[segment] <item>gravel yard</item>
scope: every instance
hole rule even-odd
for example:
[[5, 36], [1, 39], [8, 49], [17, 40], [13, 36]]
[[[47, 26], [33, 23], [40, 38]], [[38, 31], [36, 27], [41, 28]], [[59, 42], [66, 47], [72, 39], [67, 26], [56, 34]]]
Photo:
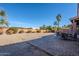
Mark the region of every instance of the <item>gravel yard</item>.
[[48, 56], [49, 54], [43, 51], [37, 47], [34, 46], [28, 43], [28, 41], [35, 40], [42, 37], [43, 36], [50, 35], [53, 33], [22, 33], [24, 34], [20, 34], [6, 35], [0, 35], [0, 56], [4, 56], [2, 55], [7, 56]]
[[[58, 37], [54, 35], [56, 34], [51, 33], [32, 33], [28, 34], [19, 34], [8, 36], [10, 35], [6, 36], [5, 34], [5, 37], [0, 36], [1, 37], [3, 38], [0, 38], [0, 55], [1, 55], [4, 56], [2, 55], [11, 56], [50, 56], [50, 55], [54, 56], [52, 55], [57, 56], [79, 56], [79, 42], [74, 41], [62, 40]], [[15, 39], [16, 38], [18, 39]]]

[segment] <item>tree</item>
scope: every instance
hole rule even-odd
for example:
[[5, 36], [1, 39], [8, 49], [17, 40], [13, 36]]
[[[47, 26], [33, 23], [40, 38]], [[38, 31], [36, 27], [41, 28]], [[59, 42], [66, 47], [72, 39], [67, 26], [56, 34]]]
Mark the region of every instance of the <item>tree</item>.
[[9, 25], [9, 23], [6, 17], [7, 17], [5, 11], [4, 10], [0, 10], [0, 16], [2, 16], [2, 20], [1, 18], [0, 23], [1, 26], [4, 25], [8, 27]]
[[44, 25], [39, 28], [44, 30], [45, 28], [46, 30], [46, 25]]
[[73, 18], [69, 18], [69, 21], [73, 23]]
[[53, 24], [54, 26], [53, 28], [56, 32], [57, 30], [57, 26], [58, 24], [56, 20]]
[[9, 25], [8, 21], [4, 19], [1, 19], [0, 21], [0, 25], [4, 25], [8, 27]]
[[58, 27], [57, 29], [59, 32], [59, 27], [61, 19], [61, 15], [59, 13], [56, 17]]
[[51, 31], [52, 30], [52, 26], [46, 26], [46, 29]]
[[4, 10], [0, 10], [0, 16], [6, 16], [6, 15]]
[[54, 22], [55, 28], [58, 24], [57, 21]]
[[68, 29], [71, 28], [71, 25], [64, 25], [63, 27], [64, 29]]

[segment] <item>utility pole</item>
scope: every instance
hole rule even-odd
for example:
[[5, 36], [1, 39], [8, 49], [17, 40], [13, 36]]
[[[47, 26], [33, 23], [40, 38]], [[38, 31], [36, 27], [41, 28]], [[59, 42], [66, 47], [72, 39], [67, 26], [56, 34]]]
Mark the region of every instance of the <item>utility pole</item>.
[[77, 17], [79, 17], [79, 2], [77, 5]]

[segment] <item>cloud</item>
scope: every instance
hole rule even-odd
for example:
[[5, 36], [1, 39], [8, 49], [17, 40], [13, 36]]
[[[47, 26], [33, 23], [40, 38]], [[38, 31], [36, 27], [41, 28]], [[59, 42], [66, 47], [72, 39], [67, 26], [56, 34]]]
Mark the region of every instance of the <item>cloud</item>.
[[25, 22], [19, 21], [9, 21], [10, 25], [10, 26], [21, 27], [30, 27], [30, 24]]
[[37, 25], [33, 25], [35, 24], [25, 22], [19, 21], [11, 21], [13, 20], [9, 21], [10, 25], [11, 28], [11, 26], [16, 27], [20, 27], [31, 28], [36, 29], [40, 27]]

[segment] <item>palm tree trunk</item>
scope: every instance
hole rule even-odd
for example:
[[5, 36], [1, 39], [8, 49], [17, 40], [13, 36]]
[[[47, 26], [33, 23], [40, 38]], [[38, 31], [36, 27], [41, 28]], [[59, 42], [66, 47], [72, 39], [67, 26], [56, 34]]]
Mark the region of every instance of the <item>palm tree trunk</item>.
[[59, 31], [59, 20], [58, 22], [58, 26], [57, 31]]

